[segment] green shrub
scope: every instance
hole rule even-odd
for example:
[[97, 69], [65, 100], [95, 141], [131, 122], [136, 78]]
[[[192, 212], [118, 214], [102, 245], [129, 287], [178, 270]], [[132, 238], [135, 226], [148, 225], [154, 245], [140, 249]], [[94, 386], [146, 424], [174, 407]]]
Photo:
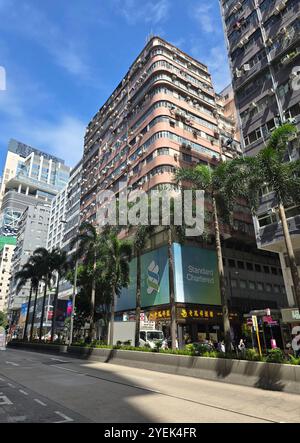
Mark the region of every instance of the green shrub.
[[261, 361], [262, 359], [260, 355], [256, 350], [252, 349], [247, 349], [244, 355], [244, 359], [250, 361]]
[[300, 357], [298, 358], [294, 357], [296, 356], [290, 355], [289, 354], [289, 359], [290, 359], [289, 363], [292, 365], [300, 365]]
[[187, 354], [185, 355], [190, 355], [194, 356], [196, 354], [196, 350], [194, 345], [192, 344], [187, 344], [185, 347], [184, 352], [185, 350]]
[[270, 363], [281, 363], [285, 362], [285, 357], [281, 349], [277, 348], [275, 349], [269, 350], [268, 353], [266, 361]]

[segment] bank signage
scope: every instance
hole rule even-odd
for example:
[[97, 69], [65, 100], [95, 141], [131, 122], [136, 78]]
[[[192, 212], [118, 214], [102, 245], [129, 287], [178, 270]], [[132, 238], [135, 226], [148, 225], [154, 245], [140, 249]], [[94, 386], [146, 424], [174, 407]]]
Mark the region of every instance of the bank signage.
[[[217, 265], [217, 259], [215, 251], [182, 245], [175, 243], [173, 247], [175, 282], [175, 301], [178, 303], [188, 303], [200, 305], [208, 305], [217, 306], [221, 305], [221, 301]], [[142, 255], [141, 260], [141, 300], [142, 308], [150, 308], [154, 306], [169, 305], [169, 284], [168, 251], [167, 246], [158, 249]], [[128, 288], [123, 288], [120, 296], [117, 301], [116, 311], [124, 311], [136, 308], [136, 283], [137, 261], [135, 258], [130, 264], [130, 283]], [[205, 318], [205, 312], [202, 317]]]
[[219, 279], [217, 267], [217, 259], [215, 251], [194, 247], [177, 244], [174, 244], [175, 274], [176, 300], [179, 303], [191, 303], [213, 305], [221, 305]]

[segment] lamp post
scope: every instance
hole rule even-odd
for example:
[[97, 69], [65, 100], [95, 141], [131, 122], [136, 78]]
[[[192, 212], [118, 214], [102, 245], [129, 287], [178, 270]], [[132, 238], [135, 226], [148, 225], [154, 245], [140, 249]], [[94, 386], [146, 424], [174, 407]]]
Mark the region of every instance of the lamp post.
[[[76, 255], [75, 269], [73, 286], [72, 301], [72, 312], [71, 316], [70, 329], [69, 346], [71, 346], [72, 345], [73, 337], [74, 322], [75, 310], [75, 303], [77, 288], [77, 284], [78, 264], [78, 258]], [[76, 244], [76, 253], [77, 251], [77, 242]]]

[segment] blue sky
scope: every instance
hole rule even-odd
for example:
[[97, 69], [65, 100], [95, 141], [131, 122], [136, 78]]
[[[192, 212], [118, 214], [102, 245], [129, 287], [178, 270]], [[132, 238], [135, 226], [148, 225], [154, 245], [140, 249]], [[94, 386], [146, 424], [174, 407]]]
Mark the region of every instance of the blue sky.
[[73, 166], [82, 155], [85, 126], [117, 85], [146, 42], [147, 36], [151, 33], [159, 35], [209, 66], [218, 92], [230, 82], [230, 78], [218, 0], [0, 0], [0, 65], [6, 69], [7, 91], [0, 91], [0, 175], [2, 170], [9, 138], [13, 138], [64, 158], [67, 164]]

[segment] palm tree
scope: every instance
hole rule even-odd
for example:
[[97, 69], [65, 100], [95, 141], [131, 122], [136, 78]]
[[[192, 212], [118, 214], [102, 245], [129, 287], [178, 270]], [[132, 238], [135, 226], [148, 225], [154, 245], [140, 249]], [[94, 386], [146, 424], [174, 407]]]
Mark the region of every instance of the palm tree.
[[110, 323], [109, 344], [113, 346], [114, 326], [114, 321], [116, 297], [120, 294], [122, 288], [128, 286], [130, 279], [129, 277], [130, 273], [130, 269], [129, 264], [132, 258], [133, 247], [131, 242], [127, 240], [120, 240], [118, 237], [117, 232], [113, 230], [109, 230], [102, 235], [102, 245], [101, 250], [102, 256], [104, 279], [109, 282], [111, 289], [111, 308]]
[[287, 123], [275, 129], [272, 133], [267, 146], [260, 151], [255, 158], [241, 158], [232, 161], [228, 169], [227, 184], [228, 189], [235, 187], [235, 194], [247, 199], [253, 213], [256, 214], [260, 201], [260, 193], [263, 186], [266, 185], [273, 190], [278, 207], [278, 211], [281, 222], [287, 252], [289, 260], [295, 295], [297, 304], [300, 310], [300, 279], [286, 216], [285, 207], [294, 204], [300, 204], [300, 160], [292, 161], [288, 159], [288, 144], [291, 137], [298, 131], [294, 125]]
[[226, 209], [229, 214], [230, 204], [223, 191], [223, 184], [224, 176], [226, 176], [226, 163], [221, 163], [214, 169], [205, 165], [199, 165], [192, 169], [179, 169], [176, 173], [176, 178], [177, 182], [190, 182], [196, 189], [205, 191], [206, 195], [211, 200], [213, 219], [213, 225], [219, 277], [224, 331], [226, 352], [231, 352], [231, 339], [229, 313], [224, 271], [220, 230], [219, 213], [225, 209]]
[[46, 298], [47, 294], [47, 289], [50, 288], [52, 277], [53, 279], [53, 274], [54, 268], [53, 270], [52, 262], [51, 253], [44, 248], [38, 248], [34, 253], [34, 258], [35, 264], [38, 269], [39, 274], [44, 283], [44, 291], [43, 298], [41, 315], [39, 333], [39, 341], [43, 340], [42, 339], [43, 327], [44, 319]]
[[92, 279], [90, 304], [91, 308], [90, 317], [90, 340], [95, 339], [96, 332], [95, 325], [95, 310], [96, 288], [96, 280], [97, 262], [100, 258], [101, 250], [103, 246], [103, 237], [98, 233], [96, 228], [92, 224], [85, 222], [80, 226], [79, 230], [79, 234], [74, 239], [72, 243], [72, 247], [76, 244], [78, 245], [77, 252], [77, 257], [82, 258], [85, 265], [88, 266], [92, 266], [93, 270]]
[[58, 298], [59, 286], [61, 279], [66, 274], [68, 269], [67, 256], [66, 252], [56, 248], [51, 253], [51, 268], [56, 274], [57, 279], [56, 282], [56, 289], [53, 304], [53, 313], [51, 327], [51, 342], [53, 342], [55, 329], [55, 320], [57, 308], [57, 302]]
[[146, 245], [147, 241], [153, 233], [155, 229], [152, 225], [148, 226], [140, 225], [137, 230], [135, 234], [133, 246], [134, 252], [135, 257], [136, 255], [137, 263], [136, 286], [136, 317], [135, 340], [135, 346], [137, 347], [139, 346], [140, 326], [141, 302], [141, 257]]
[[23, 337], [24, 340], [27, 340], [27, 331], [29, 320], [29, 315], [31, 304], [33, 290], [37, 293], [39, 283], [39, 279], [37, 275], [37, 270], [32, 259], [29, 260], [15, 276], [16, 281], [18, 281], [17, 286], [17, 292], [30, 280], [30, 290], [28, 302], [26, 318]]

